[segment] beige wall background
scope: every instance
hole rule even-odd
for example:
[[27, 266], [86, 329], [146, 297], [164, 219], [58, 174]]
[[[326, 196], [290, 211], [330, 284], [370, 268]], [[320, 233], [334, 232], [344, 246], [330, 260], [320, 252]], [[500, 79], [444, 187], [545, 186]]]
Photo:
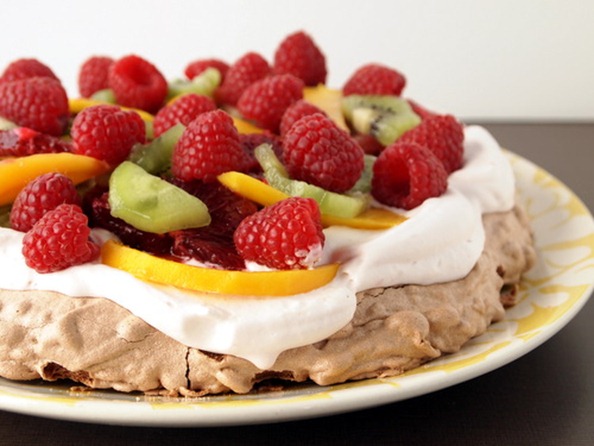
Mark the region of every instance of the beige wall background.
[[71, 95], [77, 95], [76, 78], [79, 66], [91, 54], [106, 54], [116, 57], [131, 53], [139, 54], [155, 63], [168, 78], [179, 77], [188, 61], [198, 58], [216, 56], [231, 62], [248, 51], [257, 51], [270, 60], [277, 45], [284, 36], [300, 28], [310, 33], [326, 54], [329, 71], [328, 85], [338, 88], [359, 65], [369, 62], [382, 62], [401, 70], [408, 78], [406, 95], [436, 109], [451, 112], [465, 119], [518, 120], [594, 120], [594, 0], [451, 0], [447, 1], [379, 0], [303, 0], [295, 1], [273, 0], [144, 0], [58, 1], [32, 0], [2, 0], [0, 19], [0, 68], [19, 57], [36, 57], [50, 65], [63, 81]]

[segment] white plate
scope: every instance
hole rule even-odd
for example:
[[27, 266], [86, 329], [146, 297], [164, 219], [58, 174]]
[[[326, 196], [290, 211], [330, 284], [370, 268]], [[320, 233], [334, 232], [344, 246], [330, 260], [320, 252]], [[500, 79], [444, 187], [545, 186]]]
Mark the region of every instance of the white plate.
[[390, 403], [435, 391], [473, 378], [513, 361], [546, 341], [570, 321], [584, 305], [592, 292], [594, 281], [594, 220], [586, 208], [570, 190], [537, 166], [515, 155], [509, 154], [516, 175], [520, 197], [531, 218], [539, 255], [538, 264], [523, 280], [519, 304], [508, 311], [505, 320], [491, 326], [487, 333], [472, 340], [459, 352], [434, 361], [398, 377], [368, 380], [327, 387], [304, 385], [286, 391], [244, 396], [223, 396], [189, 399], [135, 396], [106, 391], [70, 392], [67, 387], [44, 383], [21, 383], [0, 379], [0, 409], [53, 418], [108, 424], [159, 426], [216, 426], [276, 422], [334, 414]]

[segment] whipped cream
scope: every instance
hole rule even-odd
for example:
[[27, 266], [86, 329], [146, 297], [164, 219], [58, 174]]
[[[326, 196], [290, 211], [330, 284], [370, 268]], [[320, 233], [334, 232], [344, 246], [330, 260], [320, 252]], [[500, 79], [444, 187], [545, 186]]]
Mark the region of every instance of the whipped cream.
[[[341, 266], [335, 279], [328, 285], [307, 293], [285, 297], [263, 298], [211, 295], [146, 283], [125, 272], [97, 263], [91, 263], [48, 274], [39, 274], [27, 267], [21, 251], [23, 233], [9, 229], [0, 229], [0, 289], [23, 290], [51, 290], [75, 297], [87, 296], [107, 298], [125, 308], [157, 329], [185, 345], [214, 352], [239, 356], [264, 369], [272, 366], [278, 355], [283, 351], [322, 340], [344, 327], [352, 319], [356, 306], [356, 293], [365, 289], [412, 283], [426, 285], [460, 279], [472, 269], [483, 249], [485, 236], [481, 217], [483, 213], [508, 211], [514, 206], [515, 184], [511, 167], [495, 139], [482, 127], [470, 126], [465, 129], [465, 152], [464, 167], [450, 175], [446, 193], [439, 197], [426, 200], [422, 205], [410, 211], [396, 210], [409, 218], [403, 223], [388, 230], [362, 230], [337, 226], [325, 228], [326, 242], [322, 255], [322, 262], [340, 262]], [[105, 236], [99, 230], [94, 235]]]

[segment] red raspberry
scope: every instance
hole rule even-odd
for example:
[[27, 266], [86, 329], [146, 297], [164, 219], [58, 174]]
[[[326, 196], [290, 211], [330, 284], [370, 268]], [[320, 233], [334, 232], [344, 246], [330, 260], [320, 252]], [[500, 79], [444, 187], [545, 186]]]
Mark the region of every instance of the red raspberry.
[[234, 241], [240, 255], [247, 261], [252, 261], [271, 268], [284, 270], [289, 269], [303, 269], [312, 267], [320, 258], [325, 239], [322, 229], [320, 212], [317, 202], [311, 198], [291, 197], [263, 209], [245, 218], [240, 224], [234, 234]]
[[283, 74], [270, 76], [255, 82], [244, 91], [237, 103], [237, 107], [240, 113], [246, 118], [253, 121], [258, 125], [273, 132], [278, 132], [279, 126], [283, 115], [286, 109], [292, 104], [303, 97], [303, 91], [304, 85], [301, 79], [289, 74]]
[[261, 133], [239, 134], [240, 142], [247, 156], [247, 165], [244, 170], [247, 171], [257, 173], [263, 172], [262, 171], [261, 167], [254, 154], [255, 148], [264, 143], [271, 145], [276, 155], [280, 159], [282, 159], [282, 155], [283, 149], [281, 139], [276, 135], [270, 132], [263, 132]]
[[56, 136], [62, 135], [66, 128], [69, 116], [69, 106], [66, 92], [59, 81], [48, 77], [35, 77], [0, 83], [0, 115], [22, 127], [27, 127], [40, 132]]
[[219, 174], [232, 170], [242, 170], [246, 164], [246, 158], [239, 140], [239, 135], [231, 117], [225, 112], [221, 110], [214, 110], [200, 115], [187, 126], [175, 147], [172, 158], [172, 173], [178, 178], [184, 181], [199, 179], [206, 182], [215, 181]]
[[42, 153], [53, 153], [68, 152], [72, 151], [72, 143], [57, 137], [41, 133], [25, 127], [18, 127], [13, 129], [4, 131], [0, 131], [0, 157], [8, 156], [17, 157], [25, 156]]
[[23, 252], [27, 265], [40, 273], [49, 273], [65, 269], [69, 267], [89, 262], [97, 258], [100, 251], [98, 246], [89, 239], [90, 229], [87, 224], [87, 218], [79, 206], [68, 204], [62, 204], [44, 215], [23, 238]]
[[321, 114], [313, 114], [302, 118], [294, 124], [285, 136], [283, 141], [284, 149], [283, 156], [289, 175], [293, 178], [304, 181], [334, 192], [344, 192], [350, 189], [360, 177], [364, 167], [364, 152], [355, 140], [327, 117]]
[[407, 99], [407, 101], [411, 107], [414, 113], [415, 113], [422, 119], [420, 120], [425, 120], [429, 118], [437, 115], [438, 114], [434, 112], [429, 110], [417, 102], [410, 99]]
[[314, 105], [302, 99], [300, 99], [288, 107], [285, 111], [282, 117], [279, 128], [281, 136], [284, 136], [289, 130], [294, 123], [304, 116], [309, 115], [316, 113], [320, 113], [325, 114], [321, 109]]
[[189, 80], [190, 80], [199, 75], [208, 68], [214, 68], [218, 70], [221, 75], [221, 79], [224, 80], [226, 73], [230, 66], [225, 62], [221, 60], [217, 59], [201, 59], [189, 63], [186, 67], [184, 73]]
[[150, 62], [136, 55], [129, 55], [118, 60], [111, 65], [108, 76], [108, 82], [109, 86], [113, 91], [118, 104], [128, 107], [137, 108], [152, 113], [156, 112], [163, 104], [167, 94], [168, 89], [168, 85], [166, 80], [159, 70]]
[[398, 139], [403, 142], [412, 142], [430, 149], [444, 165], [445, 169], [449, 173], [461, 167], [463, 159], [463, 148], [464, 134], [462, 125], [451, 115], [438, 115], [428, 118], [423, 121], [416, 127], [410, 130]]
[[397, 71], [391, 68], [378, 64], [368, 64], [357, 69], [353, 75], [348, 79], [343, 88], [343, 94], [346, 96], [355, 94], [364, 95], [400, 95], [406, 83], [405, 77]]
[[377, 159], [373, 167], [372, 188], [371, 194], [380, 202], [388, 205], [409, 210], [416, 207], [429, 198], [438, 196], [444, 193], [447, 188], [447, 173], [438, 158], [428, 149], [413, 143], [403, 143], [398, 141], [384, 149]]
[[172, 103], [160, 109], [153, 122], [153, 126], [154, 136], [157, 137], [174, 125], [181, 123], [186, 126], [199, 115], [205, 112], [215, 110], [216, 106], [215, 102], [207, 96], [194, 94], [186, 94], [177, 99]]
[[269, 75], [271, 71], [269, 64], [259, 53], [249, 52], [236, 61], [227, 71], [223, 82], [217, 90], [215, 94], [217, 102], [228, 105], [235, 106], [241, 95], [248, 86], [257, 81]]
[[281, 43], [275, 52], [274, 59], [273, 69], [276, 74], [291, 74], [303, 80], [305, 85], [312, 86], [325, 83], [327, 74], [326, 63], [325, 57], [310, 36], [303, 31], [299, 31], [286, 37]]
[[117, 165], [127, 158], [133, 146], [137, 143], [144, 143], [146, 131], [144, 122], [137, 112], [123, 110], [116, 106], [108, 105], [99, 105], [83, 109], [75, 118], [72, 124], [71, 132], [74, 148], [74, 153], [90, 156], [107, 162], [112, 165]]
[[98, 91], [109, 88], [108, 81], [108, 76], [110, 68], [114, 61], [111, 57], [101, 56], [92, 56], [84, 62], [81, 66], [78, 77], [78, 86], [81, 97], [90, 97]]
[[81, 202], [74, 184], [69, 178], [62, 174], [58, 173], [50, 173], [39, 176], [26, 185], [17, 196], [13, 204], [10, 215], [10, 222], [12, 228], [19, 231], [26, 232], [31, 229], [38, 220], [49, 211], [64, 203], [80, 205]]
[[59, 80], [52, 70], [47, 66], [38, 60], [36, 59], [18, 59], [8, 65], [0, 78], [0, 82], [5, 82], [30, 78], [35, 77], [46, 77], [60, 81]]

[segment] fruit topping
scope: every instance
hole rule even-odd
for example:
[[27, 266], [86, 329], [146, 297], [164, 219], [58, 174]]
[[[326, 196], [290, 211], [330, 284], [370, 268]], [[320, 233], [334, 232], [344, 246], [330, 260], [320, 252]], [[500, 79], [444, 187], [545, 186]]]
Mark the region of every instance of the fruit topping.
[[129, 160], [137, 164], [149, 173], [154, 174], [158, 174], [166, 171], [170, 169], [173, 152], [175, 146], [185, 129], [185, 125], [177, 123], [168, 129], [156, 138], [144, 144], [138, 144], [134, 145], [129, 156]]
[[329, 88], [321, 84], [315, 87], [305, 87], [303, 92], [304, 100], [318, 107], [331, 119], [335, 122], [338, 127], [348, 132], [351, 132], [345, 120], [342, 109], [342, 102], [343, 96], [342, 91]]
[[209, 68], [215, 68], [219, 73], [222, 81], [225, 77], [226, 73], [230, 66], [225, 62], [219, 59], [213, 58], [209, 59], [201, 59], [190, 62], [185, 68], [184, 73], [187, 79], [191, 80], [198, 76]]
[[69, 153], [51, 153], [49, 154], [39, 154], [16, 158], [7, 158], [0, 161], [0, 202], [0, 206], [11, 203], [22, 189], [31, 181], [43, 174], [53, 172], [59, 172], [67, 176], [76, 184], [104, 174], [109, 170], [110, 166], [106, 163], [91, 157]]
[[294, 123], [304, 116], [311, 115], [317, 113], [325, 114], [325, 112], [315, 105], [302, 99], [301, 99], [289, 106], [285, 111], [282, 116], [279, 128], [280, 137], [284, 137], [288, 132]]
[[190, 80], [182, 79], [178, 79], [168, 84], [168, 91], [167, 98], [171, 100], [176, 97], [187, 94], [196, 94], [211, 97], [213, 97], [216, 90], [220, 85], [222, 80], [220, 72], [214, 68], [207, 68], [205, 71]]
[[365, 195], [356, 195], [350, 196], [329, 191], [317, 186], [301, 181], [291, 179], [288, 174], [284, 166], [277, 157], [271, 146], [265, 144], [256, 148], [255, 155], [263, 169], [266, 181], [273, 187], [281, 191], [288, 196], [305, 197], [313, 198], [318, 204], [322, 213], [345, 218], [349, 218], [357, 216], [368, 207], [369, 201]]
[[37, 177], [21, 190], [14, 201], [10, 215], [10, 224], [13, 229], [24, 232], [28, 232], [41, 217], [61, 204], [73, 204], [80, 205], [81, 201], [74, 184], [68, 177], [59, 173], [52, 172]]
[[118, 166], [111, 175], [109, 182], [109, 203], [112, 215], [125, 221], [135, 227], [143, 231], [161, 234], [182, 229], [204, 226], [210, 224], [210, 216], [207, 208], [203, 202], [172, 184], [158, 177], [151, 175], [139, 166], [126, 160]]
[[346, 82], [343, 88], [343, 94], [347, 96], [355, 94], [358, 95], [392, 95], [399, 96], [404, 88], [406, 83], [405, 77], [400, 73], [394, 69], [380, 64], [367, 64], [356, 70]]
[[283, 149], [281, 137], [271, 132], [265, 131], [260, 133], [239, 134], [240, 142], [247, 156], [247, 165], [244, 171], [251, 172], [258, 174], [262, 173], [262, 169], [255, 156], [255, 149], [262, 144], [270, 144], [278, 157], [281, 158], [282, 156]]
[[108, 105], [99, 105], [83, 109], [75, 118], [72, 124], [71, 132], [74, 148], [74, 153], [93, 157], [107, 162], [112, 165], [116, 165], [127, 159], [134, 144], [145, 142], [145, 128], [144, 121], [136, 112], [123, 110], [116, 106]]
[[168, 88], [167, 81], [158, 69], [150, 62], [136, 55], [128, 55], [114, 62], [110, 69], [108, 79], [109, 86], [113, 91], [118, 104], [128, 107], [137, 108], [152, 113], [156, 112], [163, 104], [167, 95]]
[[311, 198], [290, 197], [249, 216], [242, 221], [235, 232], [234, 239], [237, 250], [244, 259], [273, 269], [294, 269], [311, 268], [320, 260], [325, 239], [322, 229], [321, 216], [317, 202]]
[[22, 127], [17, 127], [10, 130], [0, 130], [0, 157], [19, 157], [42, 153], [53, 153], [68, 152], [72, 151], [72, 143], [54, 136], [44, 134], [28, 128]]
[[[251, 176], [238, 172], [227, 172], [218, 176], [218, 179], [221, 183], [234, 192], [264, 206], [269, 206], [289, 197], [290, 196]], [[335, 225], [340, 226], [345, 226], [362, 229], [388, 229], [401, 223], [406, 220], [406, 217], [388, 210], [379, 208], [368, 208], [357, 215], [353, 217], [340, 217], [322, 212], [322, 224], [326, 227]]]
[[205, 112], [215, 110], [217, 105], [210, 97], [193, 93], [186, 94], [178, 98], [174, 101], [160, 109], [155, 116], [153, 123], [153, 133], [156, 138], [165, 131], [176, 124], [180, 123], [186, 126], [199, 115]]
[[307, 182], [333, 192], [344, 192], [352, 188], [359, 178], [364, 168], [364, 152], [355, 140], [348, 134], [339, 128], [332, 120], [320, 113], [303, 117], [294, 124], [284, 137], [283, 160], [291, 178]]
[[326, 64], [326, 60], [324, 55], [310, 36], [301, 30], [286, 37], [280, 44], [276, 50], [274, 56], [273, 71], [277, 74], [291, 74], [299, 78], [308, 86], [314, 86], [325, 83], [327, 74]]
[[35, 77], [0, 83], [0, 115], [22, 127], [27, 127], [37, 131], [55, 136], [59, 136], [63, 134], [67, 126], [69, 115], [68, 101], [66, 92], [58, 80], [48, 77]]
[[372, 135], [384, 146], [391, 144], [403, 134], [418, 125], [422, 120], [415, 114], [407, 101], [396, 96], [364, 95], [351, 95], [343, 98], [342, 107], [345, 116], [355, 130], [361, 134]]
[[248, 86], [257, 81], [269, 75], [271, 71], [271, 67], [263, 56], [255, 52], [248, 52], [229, 67], [222, 83], [215, 95], [217, 102], [227, 105], [235, 106], [241, 95]]
[[23, 252], [27, 265], [40, 273], [47, 273], [62, 270], [71, 266], [78, 265], [94, 260], [98, 257], [100, 250], [99, 246], [89, 239], [90, 233], [87, 217], [78, 206], [71, 204], [62, 204], [47, 213], [25, 234], [23, 241]]
[[464, 135], [462, 126], [452, 115], [436, 115], [427, 118], [418, 126], [403, 135], [399, 140], [403, 142], [413, 142], [430, 149], [442, 162], [447, 172], [450, 173], [458, 169], [462, 166], [463, 158], [463, 145]]
[[325, 265], [314, 269], [299, 269], [283, 271], [270, 271], [256, 272], [232, 271], [198, 267], [164, 259], [119, 244], [113, 241], [108, 241], [102, 248], [102, 262], [107, 265], [124, 270], [141, 279], [201, 292], [243, 296], [282, 296], [307, 292], [325, 285], [332, 281], [338, 270], [338, 264]]
[[444, 193], [447, 187], [447, 179], [448, 175], [442, 163], [431, 150], [413, 143], [405, 143], [398, 141], [392, 145], [388, 146], [378, 157], [373, 167], [372, 189], [371, 193], [379, 202], [392, 206], [409, 210], [418, 206], [429, 198], [438, 196]]
[[6, 67], [0, 78], [0, 83], [36, 77], [46, 77], [60, 81], [53, 71], [48, 66], [36, 59], [30, 58], [22, 58], [24, 59], [19, 59], [12, 62]]
[[90, 97], [99, 91], [108, 89], [109, 87], [108, 78], [109, 70], [114, 61], [111, 57], [103, 56], [93, 56], [89, 58], [81, 65], [78, 76], [78, 84], [79, 92], [82, 97]]
[[279, 126], [283, 115], [286, 109], [292, 104], [302, 98], [304, 85], [302, 80], [290, 74], [282, 74], [280, 75], [273, 75], [255, 82], [245, 89], [237, 103], [237, 107], [242, 116], [247, 119], [254, 122], [260, 127], [267, 129], [273, 132], [278, 132]]
[[189, 181], [197, 179], [205, 181], [215, 181], [218, 174], [231, 170], [242, 170], [246, 164], [246, 156], [239, 140], [239, 135], [231, 117], [221, 109], [201, 114], [187, 126], [174, 149], [172, 160], [172, 171], [175, 176], [184, 181]]

